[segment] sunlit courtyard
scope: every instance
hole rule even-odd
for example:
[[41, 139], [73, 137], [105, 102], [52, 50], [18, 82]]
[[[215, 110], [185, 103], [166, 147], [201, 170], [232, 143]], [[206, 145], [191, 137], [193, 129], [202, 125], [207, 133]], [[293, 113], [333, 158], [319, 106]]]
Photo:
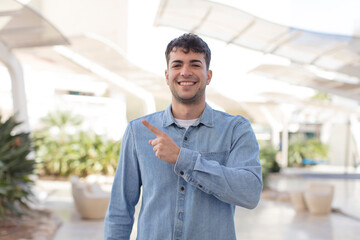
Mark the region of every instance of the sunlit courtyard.
[[[235, 227], [237, 239], [258, 240], [330, 240], [356, 240], [360, 234], [360, 64], [360, 20], [358, 13], [360, 3], [354, 0], [312, 1], [308, 0], [244, 1], [222, 0], [105, 0], [0, 0], [0, 239], [65, 240], [104, 240], [104, 220], [118, 163], [123, 136], [130, 121], [166, 108], [171, 104], [172, 96], [165, 78], [166, 61], [164, 53], [169, 41], [185, 33], [191, 32], [198, 35], [208, 43], [212, 54], [210, 68], [214, 76], [206, 89], [206, 102], [214, 109], [249, 119], [259, 145], [259, 156], [264, 186], [258, 206], [251, 210], [236, 206]], [[141, 196], [135, 212], [135, 220], [130, 239], [135, 240], [137, 235], [137, 222], [142, 200]]]

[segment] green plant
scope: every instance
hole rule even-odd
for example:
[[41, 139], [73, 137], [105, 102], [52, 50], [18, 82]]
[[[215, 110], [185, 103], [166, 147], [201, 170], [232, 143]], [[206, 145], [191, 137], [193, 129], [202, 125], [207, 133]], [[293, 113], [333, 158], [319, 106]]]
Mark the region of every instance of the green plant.
[[318, 92], [313, 96], [310, 98], [315, 101], [327, 102], [331, 102], [332, 100], [331, 96], [327, 93], [323, 92]]
[[309, 139], [297, 139], [293, 141], [289, 144], [288, 153], [288, 163], [289, 167], [296, 166], [302, 166], [302, 160], [306, 158], [308, 159], [323, 160], [327, 159], [329, 146], [323, 143], [317, 138], [311, 138]]
[[19, 215], [24, 212], [20, 209], [23, 207], [28, 207], [28, 201], [30, 196], [32, 196], [31, 186], [33, 182], [29, 177], [34, 172], [35, 162], [33, 159], [28, 159], [29, 154], [32, 150], [32, 143], [28, 133], [23, 133], [13, 134], [14, 128], [20, 124], [12, 117], [8, 118], [5, 122], [1, 122], [1, 114], [0, 116], [0, 214], [3, 219], [5, 219], [5, 214], [9, 213]]
[[[46, 123], [44, 129], [33, 134], [38, 139], [35, 143], [37, 147], [36, 156], [37, 161], [41, 167], [38, 170], [41, 175], [47, 175], [67, 177], [71, 175], [86, 176], [90, 174], [98, 174], [113, 175], [116, 169], [118, 156], [120, 151], [120, 142], [107, 139], [103, 136], [97, 135], [91, 132], [86, 132], [73, 129], [82, 122], [74, 121], [73, 124], [70, 120], [80, 118], [76, 116], [73, 116], [69, 113], [63, 113], [59, 112], [56, 114], [50, 114], [52, 121], [49, 121], [47, 116], [42, 122]], [[68, 133], [67, 128], [72, 128], [72, 133]], [[58, 118], [64, 119], [62, 121], [56, 120]], [[65, 116], [67, 114], [70, 116]]]
[[276, 156], [278, 151], [271, 145], [261, 145], [260, 143], [259, 158], [260, 162], [262, 166], [262, 170], [263, 182], [264, 188], [267, 188], [268, 182], [268, 178], [269, 174], [274, 172], [278, 172], [280, 171], [280, 167], [276, 160]]

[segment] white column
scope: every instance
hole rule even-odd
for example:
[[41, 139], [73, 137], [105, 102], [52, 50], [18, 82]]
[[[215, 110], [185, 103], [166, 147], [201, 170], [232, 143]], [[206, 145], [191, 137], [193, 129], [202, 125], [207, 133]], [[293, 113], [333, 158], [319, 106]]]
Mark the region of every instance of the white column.
[[290, 121], [291, 121], [291, 117], [293, 113], [296, 109], [296, 106], [291, 104], [286, 104], [288, 103], [284, 104], [280, 104], [280, 109], [282, 110], [283, 114], [283, 121], [282, 140], [282, 167], [284, 168], [288, 167], [288, 152], [289, 142], [289, 138], [288, 133], [289, 135], [289, 129], [288, 129]]
[[24, 82], [22, 69], [21, 65], [14, 54], [10, 51], [0, 42], [0, 59], [5, 65], [7, 67], [11, 77], [12, 85], [13, 109], [14, 114], [17, 121], [22, 122], [22, 124], [18, 126], [16, 130], [19, 132], [30, 132], [30, 128], [28, 115], [27, 106], [26, 96]]
[[266, 105], [260, 106], [260, 111], [262, 112], [266, 119], [272, 130], [272, 144], [275, 146], [279, 146], [280, 144], [280, 138], [279, 134], [282, 130], [283, 129], [283, 125], [277, 120], [275, 116]]
[[282, 147], [281, 145], [282, 153], [282, 157], [281, 164], [283, 168], [289, 167], [288, 166], [288, 145], [289, 147], [288, 138], [288, 121], [286, 118], [284, 121], [282, 135]]
[[350, 136], [352, 137], [354, 144], [354, 150], [356, 158], [354, 165], [359, 164], [360, 164], [360, 124], [360, 120], [356, 114], [352, 114], [350, 117]]

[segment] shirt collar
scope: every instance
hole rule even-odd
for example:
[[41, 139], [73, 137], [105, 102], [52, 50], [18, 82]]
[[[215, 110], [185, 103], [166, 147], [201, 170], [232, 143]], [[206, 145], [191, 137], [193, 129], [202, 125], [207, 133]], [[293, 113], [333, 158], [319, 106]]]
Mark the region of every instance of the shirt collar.
[[[213, 109], [206, 103], [205, 109], [204, 110], [202, 114], [198, 120], [194, 125], [197, 125], [201, 123], [206, 126], [208, 127], [212, 127], [214, 126], [213, 115]], [[172, 114], [171, 108], [172, 110], [172, 105], [170, 104], [165, 110], [165, 112], [163, 118], [163, 127], [167, 127], [173, 124], [175, 124], [175, 120]]]

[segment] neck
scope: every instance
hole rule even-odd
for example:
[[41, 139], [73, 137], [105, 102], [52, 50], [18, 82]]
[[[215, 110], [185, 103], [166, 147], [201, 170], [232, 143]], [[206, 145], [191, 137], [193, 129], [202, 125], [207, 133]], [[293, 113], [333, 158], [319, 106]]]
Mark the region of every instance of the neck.
[[183, 104], [176, 101], [172, 101], [172, 113], [174, 117], [175, 118], [183, 120], [189, 120], [199, 118], [203, 112], [205, 108], [205, 101], [199, 102], [201, 103], [187, 104]]

